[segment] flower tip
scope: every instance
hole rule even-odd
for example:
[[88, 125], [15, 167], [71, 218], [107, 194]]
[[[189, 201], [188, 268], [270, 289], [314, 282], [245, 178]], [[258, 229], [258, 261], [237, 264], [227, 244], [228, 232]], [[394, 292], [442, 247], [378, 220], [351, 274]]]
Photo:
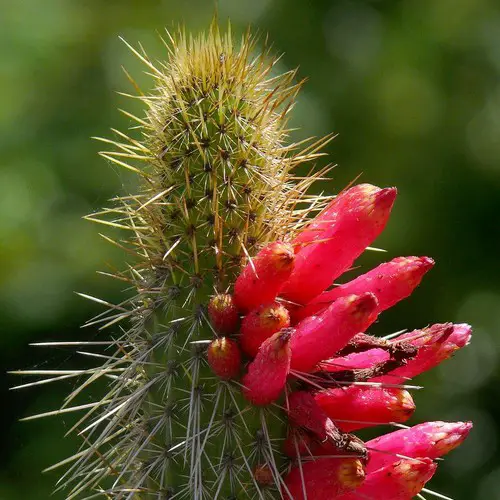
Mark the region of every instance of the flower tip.
[[460, 444], [466, 439], [473, 428], [473, 422], [471, 421], [468, 421], [464, 422], [459, 422], [458, 425], [457, 432], [460, 436], [460, 440], [459, 444]]
[[465, 422], [444, 423], [443, 427], [436, 437], [436, 441], [435, 448], [439, 455], [440, 456], [447, 454], [462, 444], [468, 436], [473, 427], [472, 422], [469, 421]]
[[387, 209], [391, 208], [395, 200], [397, 193], [397, 188], [393, 187], [388, 188], [384, 188], [379, 190], [375, 195], [375, 203], [378, 208], [387, 208]]
[[456, 422], [455, 425], [455, 432], [462, 437], [462, 442], [468, 435], [472, 429], [473, 427], [473, 422], [471, 421], [466, 421], [464, 422]]
[[453, 331], [450, 336], [450, 340], [458, 347], [456, 348], [462, 348], [469, 344], [471, 339], [472, 333], [472, 327], [468, 324], [465, 323], [461, 324], [457, 324], [453, 325]]
[[272, 260], [277, 270], [291, 270], [293, 267], [295, 259], [295, 255], [294, 248], [291, 244], [282, 242], [276, 242], [270, 249], [270, 255], [272, 256]]
[[286, 282], [290, 277], [294, 268], [295, 258], [294, 250], [292, 244], [276, 241], [262, 248], [254, 258], [250, 260], [236, 280], [234, 287], [234, 300], [236, 305], [241, 312], [246, 313], [254, 309], [263, 304], [273, 302], [280, 291]]
[[397, 392], [393, 402], [393, 413], [395, 421], [405, 421], [411, 417], [416, 409], [415, 403], [410, 393], [406, 390], [402, 390]]
[[290, 315], [287, 309], [276, 301], [269, 304], [264, 304], [253, 310], [243, 318], [240, 333], [240, 341], [242, 349], [248, 356], [255, 357], [262, 343], [275, 333], [290, 325]]
[[291, 327], [287, 327], [279, 331], [276, 335], [276, 342], [282, 345], [287, 345], [291, 337], [295, 331], [295, 328]]
[[434, 259], [424, 256], [425, 257], [421, 257], [418, 259], [419, 263], [423, 269], [424, 270], [426, 271], [432, 269], [430, 268], [434, 267], [435, 263]]

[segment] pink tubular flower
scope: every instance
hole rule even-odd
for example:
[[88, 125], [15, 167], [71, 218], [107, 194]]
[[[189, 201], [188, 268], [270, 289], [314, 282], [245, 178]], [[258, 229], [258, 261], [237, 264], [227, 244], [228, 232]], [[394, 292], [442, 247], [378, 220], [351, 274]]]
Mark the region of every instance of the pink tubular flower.
[[429, 328], [403, 335], [398, 338], [399, 341], [407, 341], [419, 348], [417, 356], [406, 364], [386, 375], [374, 378], [374, 381], [390, 383], [402, 383], [406, 380], [416, 376], [436, 366], [442, 362], [448, 359], [459, 349], [465, 346], [469, 342], [471, 335], [471, 326], [463, 324], [458, 325], [448, 324], [442, 325], [434, 325]]
[[[389, 216], [397, 191], [393, 188], [380, 189], [370, 185], [363, 185], [362, 189], [355, 187], [345, 192], [337, 202], [337, 208], [339, 212], [333, 224], [319, 233], [316, 239], [298, 251], [293, 272], [281, 291], [282, 295], [290, 301], [300, 304], [305, 304], [332, 285], [333, 281], [351, 266], [354, 261], [376, 238], [384, 228]], [[352, 190], [356, 191], [355, 195], [350, 196]]]
[[[415, 405], [405, 383], [409, 379], [436, 366], [471, 341], [471, 327], [466, 324], [436, 324], [388, 339], [375, 337], [365, 332], [382, 312], [411, 294], [434, 263], [429, 257], [400, 257], [383, 264], [342, 285], [332, 288], [334, 280], [351, 266], [354, 261], [385, 227], [397, 190], [363, 184], [344, 191], [287, 244], [278, 242], [266, 246], [243, 270], [235, 285], [233, 300], [242, 316], [240, 333], [234, 337], [249, 358], [245, 375], [241, 381], [243, 395], [252, 405], [261, 406], [277, 402], [276, 407], [284, 409], [289, 426], [281, 451], [292, 460], [281, 485], [283, 496], [289, 500], [355, 500], [366, 498], [373, 500], [411, 500], [432, 476], [437, 466], [432, 460], [444, 455], [463, 442], [472, 427], [471, 423], [430, 422], [383, 435], [366, 443], [351, 432], [366, 427], [405, 421], [415, 412]], [[269, 477], [266, 464], [260, 464], [254, 479], [265, 483]], [[211, 361], [212, 368], [217, 372], [217, 366]]]
[[270, 337], [262, 344], [256, 357], [249, 365], [248, 370], [242, 381], [244, 386], [243, 393], [246, 398], [255, 405], [266, 405], [276, 400], [283, 391], [290, 368], [291, 351], [289, 344], [290, 337], [293, 333], [293, 329], [285, 329]]
[[410, 458], [423, 457], [434, 459], [445, 455], [461, 444], [466, 438], [472, 428], [472, 422], [457, 422], [451, 423], [438, 421], [425, 423], [406, 429], [399, 430], [379, 437], [367, 442], [366, 446], [370, 451], [370, 460], [366, 471], [372, 472], [386, 466], [393, 461], [396, 454]]
[[374, 295], [370, 293], [365, 293], [357, 296], [352, 295], [338, 299], [320, 315], [308, 318], [299, 324], [291, 342], [292, 352], [292, 369], [306, 372], [312, 370], [321, 361], [331, 356], [340, 349], [357, 333], [367, 328], [376, 318], [377, 301]]
[[304, 307], [294, 312], [294, 320], [297, 321], [311, 315], [315, 314], [324, 309], [337, 298], [352, 294], [357, 294], [369, 291], [377, 297], [379, 313], [389, 308], [410, 295], [420, 283], [423, 277], [434, 265], [434, 261], [427, 257], [400, 257], [380, 265], [374, 269], [345, 284], [323, 293], [315, 298]]
[[315, 393], [315, 401], [335, 424], [342, 430], [347, 432], [379, 424], [386, 424], [392, 422], [404, 422], [410, 418], [415, 410], [415, 405], [409, 392], [399, 388], [383, 388], [352, 385], [346, 388], [328, 389]]
[[243, 312], [247, 312], [263, 304], [273, 302], [283, 285], [290, 276], [293, 270], [295, 258], [292, 246], [286, 243], [280, 242], [274, 242], [263, 248], [257, 255], [244, 269], [236, 281], [234, 289], [234, 301], [239, 309]]
[[240, 340], [243, 351], [250, 356], [255, 357], [260, 346], [265, 340], [278, 331], [290, 325], [290, 317], [287, 309], [282, 305], [276, 302], [269, 304], [263, 304], [249, 313], [243, 320], [240, 332]]
[[368, 498], [371, 500], [410, 500], [418, 494], [435, 473], [437, 466], [432, 460], [425, 458], [414, 459], [402, 459], [367, 475], [363, 484], [353, 492], [335, 497], [338, 500], [358, 500], [362, 498]]
[[337, 220], [339, 213], [343, 214], [351, 209], [365, 196], [371, 192], [376, 192], [379, 188], [368, 184], [359, 184], [345, 190], [335, 197], [322, 212], [312, 219], [304, 229], [294, 238], [293, 243], [296, 253], [304, 247], [313, 242], [324, 239], [325, 233], [333, 229]]

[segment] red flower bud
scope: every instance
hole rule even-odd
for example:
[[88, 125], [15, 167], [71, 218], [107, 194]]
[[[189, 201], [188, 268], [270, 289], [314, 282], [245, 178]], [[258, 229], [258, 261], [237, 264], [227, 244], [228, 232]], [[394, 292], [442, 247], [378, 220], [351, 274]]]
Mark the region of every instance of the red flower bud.
[[208, 313], [211, 324], [218, 333], [228, 335], [235, 333], [237, 331], [239, 322], [239, 313], [231, 295], [225, 294], [218, 294], [211, 298], [208, 305]]
[[264, 342], [261, 346], [255, 358], [250, 364], [247, 372], [242, 381], [244, 386], [243, 393], [248, 400], [255, 405], [266, 405], [271, 403], [277, 399], [285, 387], [286, 381], [290, 368], [291, 351], [289, 343], [291, 334], [293, 336], [293, 329], [288, 328], [276, 333]]
[[370, 449], [370, 458], [367, 471], [375, 471], [393, 462], [396, 454], [410, 458], [423, 457], [435, 459], [448, 453], [460, 445], [466, 438], [472, 428], [472, 422], [461, 422], [451, 423], [438, 421], [423, 423], [407, 429], [402, 429], [379, 437], [367, 442], [366, 446]]
[[409, 459], [402, 459], [372, 473], [367, 474], [366, 478], [363, 484], [353, 492], [345, 494], [335, 498], [338, 500], [359, 500], [362, 498], [368, 498], [372, 500], [410, 500], [418, 494], [435, 473], [437, 466], [433, 461], [427, 458], [418, 458], [417, 460]]
[[217, 339], [211, 342], [208, 349], [208, 363], [214, 373], [222, 379], [231, 379], [238, 376], [241, 366], [241, 354], [237, 343], [230, 339], [223, 337], [224, 338]]
[[351, 210], [361, 197], [365, 196], [369, 192], [378, 189], [374, 185], [366, 184], [359, 184], [344, 190], [340, 193], [315, 217], [302, 229], [292, 242], [296, 253], [312, 242], [324, 239], [325, 233], [330, 230], [334, 225], [340, 212]]
[[320, 361], [328, 359], [343, 347], [356, 334], [363, 331], [376, 319], [377, 299], [372, 293], [366, 293], [359, 296], [353, 295], [338, 299], [320, 315], [307, 318], [299, 324], [291, 343], [293, 355], [291, 369], [307, 372], [313, 370]]
[[260, 306], [252, 311], [243, 319], [240, 331], [240, 341], [242, 349], [245, 353], [252, 357], [256, 356], [259, 348], [264, 341], [278, 331], [289, 326], [290, 320], [288, 310], [282, 305], [276, 302], [269, 304]]
[[[396, 188], [381, 189], [370, 185], [365, 185], [363, 189], [358, 189], [354, 202], [339, 205], [339, 213], [333, 225], [321, 233], [321, 237], [297, 252], [294, 269], [290, 277], [282, 289], [281, 294], [290, 301], [300, 304], [306, 304], [332, 284], [334, 280], [350, 267], [354, 261], [365, 249], [382, 231], [388, 219], [396, 194]], [[350, 190], [344, 194], [347, 196]]]
[[271, 467], [267, 464], [262, 464], [256, 466], [253, 473], [255, 481], [261, 486], [269, 486], [273, 485], [275, 481], [272, 472]]
[[349, 432], [378, 424], [383, 424], [391, 422], [404, 422], [411, 417], [415, 409], [415, 405], [409, 391], [397, 388], [384, 388], [352, 385], [348, 387], [329, 389], [317, 392], [314, 397], [315, 401], [326, 414], [343, 432]]
[[294, 266], [295, 257], [292, 245], [281, 242], [274, 242], [263, 248], [245, 267], [235, 282], [234, 293], [234, 299], [237, 306], [242, 312], [246, 312], [256, 308], [262, 304], [273, 302], [284, 284], [291, 274]]
[[410, 295], [420, 283], [423, 277], [434, 265], [434, 261], [427, 257], [399, 257], [381, 265], [349, 282], [319, 295], [304, 307], [294, 312], [294, 321], [298, 321], [305, 317], [315, 314], [327, 307], [330, 303], [340, 297], [352, 294], [360, 294], [364, 292], [372, 292], [377, 298], [379, 303], [378, 308], [379, 313], [389, 308]]

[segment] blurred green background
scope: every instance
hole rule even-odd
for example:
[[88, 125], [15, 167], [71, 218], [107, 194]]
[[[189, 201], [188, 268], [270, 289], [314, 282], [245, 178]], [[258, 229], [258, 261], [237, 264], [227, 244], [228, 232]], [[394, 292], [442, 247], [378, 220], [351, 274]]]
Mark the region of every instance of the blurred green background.
[[[299, 76], [309, 78], [295, 110], [292, 125], [301, 127], [295, 138], [338, 132], [338, 138], [328, 146], [329, 160], [340, 165], [324, 190], [338, 190], [362, 172], [362, 181], [397, 186], [400, 194], [391, 221], [377, 245], [388, 249], [388, 254], [371, 254], [364, 263], [402, 255], [427, 254], [438, 262], [414, 296], [383, 316], [374, 330], [380, 333], [445, 321], [471, 322], [476, 330], [472, 345], [446, 365], [418, 379], [427, 389], [414, 395], [419, 407], [414, 423], [428, 419], [473, 419], [476, 427], [466, 444], [443, 463], [431, 486], [456, 499], [500, 500], [499, 414], [500, 244], [500, 4], [493, 0], [334, 1], [330, 0], [219, 0], [220, 20], [231, 18], [237, 33], [250, 24], [270, 38], [277, 53], [284, 53], [279, 70], [300, 67]], [[212, 0], [1, 0], [0, 9], [0, 287], [1, 366], [7, 369], [89, 366], [87, 361], [67, 350], [28, 347], [31, 341], [93, 339], [98, 332], [79, 326], [101, 308], [74, 295], [75, 290], [119, 301], [122, 287], [94, 273], [110, 265], [120, 267], [122, 256], [97, 236], [100, 229], [80, 218], [104, 204], [130, 180], [95, 155], [100, 146], [89, 137], [110, 135], [109, 126], [125, 130], [132, 124], [115, 109], [119, 107], [138, 108], [114, 91], [131, 91], [120, 66], [139, 76], [143, 69], [117, 36], [134, 43], [140, 40], [153, 56], [164, 57], [156, 32], [183, 22], [193, 32], [208, 26], [213, 12]], [[8, 392], [8, 386], [26, 381], [2, 374], [0, 500], [49, 499], [58, 474], [40, 474], [41, 469], [69, 455], [78, 442], [63, 437], [72, 419], [58, 418], [19, 424], [20, 417], [55, 408], [72, 384], [48, 385], [19, 392]], [[50, 498], [64, 499], [59, 492]]]

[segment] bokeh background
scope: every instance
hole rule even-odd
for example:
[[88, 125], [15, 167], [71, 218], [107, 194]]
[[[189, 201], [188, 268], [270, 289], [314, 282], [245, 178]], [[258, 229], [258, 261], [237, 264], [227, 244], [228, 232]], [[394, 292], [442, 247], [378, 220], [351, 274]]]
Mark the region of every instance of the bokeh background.
[[[360, 173], [364, 182], [398, 186], [400, 194], [390, 224], [378, 242], [389, 254], [371, 254], [363, 263], [372, 263], [399, 255], [426, 254], [434, 257], [438, 263], [412, 298], [384, 315], [374, 330], [383, 333], [445, 321], [470, 322], [476, 331], [472, 345], [447, 364], [418, 380], [427, 388], [415, 395], [419, 408], [414, 422], [430, 419], [473, 419], [476, 427], [466, 444], [447, 459], [431, 486], [457, 500], [500, 500], [500, 456], [498, 452], [500, 409], [499, 333], [500, 325], [500, 4], [493, 0], [313, 0], [219, 0], [220, 20], [231, 18], [237, 33], [251, 24], [273, 41], [275, 53], [284, 53], [278, 68], [283, 71], [299, 66], [299, 76], [309, 78], [295, 110], [292, 125], [300, 128], [294, 138], [337, 132], [339, 137], [328, 146], [329, 161], [339, 164], [325, 190], [338, 190]], [[97, 332], [79, 326], [100, 308], [74, 295], [77, 290], [118, 302], [122, 287], [95, 273], [108, 265], [120, 267], [122, 256], [97, 236], [100, 229], [80, 217], [99, 208], [131, 180], [96, 156], [100, 145], [89, 137], [110, 135], [109, 127], [126, 129], [132, 125], [116, 108], [139, 109], [115, 92], [131, 90], [120, 67], [124, 66], [142, 81], [140, 65], [117, 36], [121, 35], [133, 43], [140, 41], [155, 57], [165, 57], [156, 33], [182, 22], [193, 32], [208, 26], [213, 12], [212, 0], [2, 0], [0, 6], [0, 358], [4, 370], [89, 366], [87, 361], [67, 350], [28, 347], [30, 342], [96, 338]], [[70, 454], [78, 442], [62, 437], [72, 421], [69, 417], [19, 423], [18, 418], [55, 408], [72, 384], [48, 385], [19, 392], [7, 391], [11, 385], [29, 380], [1, 374], [0, 500], [64, 498], [62, 492], [50, 496], [58, 474], [40, 474], [42, 469]]]

